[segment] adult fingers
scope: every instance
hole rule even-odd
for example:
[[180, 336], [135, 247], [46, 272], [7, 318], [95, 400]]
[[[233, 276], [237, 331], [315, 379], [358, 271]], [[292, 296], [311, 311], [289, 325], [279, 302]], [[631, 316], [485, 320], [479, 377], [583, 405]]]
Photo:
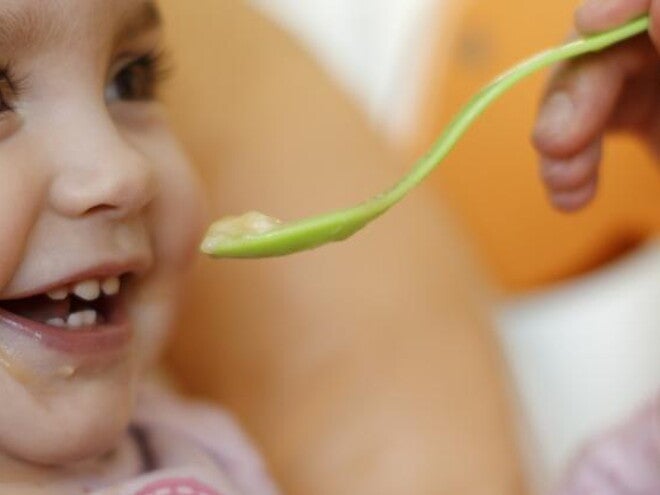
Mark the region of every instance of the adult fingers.
[[614, 28], [644, 14], [649, 13], [653, 0], [586, 0], [576, 11], [575, 19], [578, 30], [583, 33], [593, 33]]
[[584, 206], [592, 200], [596, 192], [598, 179], [598, 166], [601, 158], [602, 148], [602, 140], [597, 140], [583, 152], [567, 160], [556, 160], [545, 157], [541, 161], [540, 173], [547, 189], [550, 200], [557, 209], [568, 212], [574, 211]]
[[582, 152], [575, 156], [565, 160], [542, 157], [540, 164], [540, 174], [543, 181], [550, 193], [555, 193], [574, 192], [590, 184], [597, 175], [598, 165], [601, 159], [602, 149], [602, 140], [597, 140]]
[[597, 188], [597, 177], [595, 177], [579, 189], [568, 191], [550, 191], [549, 196], [553, 206], [559, 210], [569, 213], [578, 210], [588, 204], [595, 196]]
[[587, 0], [577, 9], [575, 18], [577, 29], [582, 33], [587, 34], [599, 32], [617, 27], [635, 18], [648, 13], [651, 19], [650, 34], [658, 51], [660, 51], [660, 0]]
[[609, 50], [563, 65], [556, 73], [551, 81], [540, 111], [533, 137], [534, 143], [541, 155], [557, 159], [567, 159], [580, 153], [602, 135], [616, 109], [626, 81], [630, 78], [643, 71], [651, 64], [657, 63], [657, 55], [647, 37], [641, 37]]

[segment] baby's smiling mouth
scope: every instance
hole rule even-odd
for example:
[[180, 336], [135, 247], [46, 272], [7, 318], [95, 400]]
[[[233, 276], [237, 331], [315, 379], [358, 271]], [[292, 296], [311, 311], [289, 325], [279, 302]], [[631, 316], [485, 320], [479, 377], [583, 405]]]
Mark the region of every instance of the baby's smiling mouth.
[[72, 355], [101, 356], [115, 356], [115, 351], [127, 350], [133, 331], [126, 302], [136, 277], [143, 269], [140, 263], [99, 266], [57, 283], [0, 301], [0, 331], [16, 331], [33, 339], [41, 345]]
[[90, 279], [62, 286], [44, 293], [25, 298], [0, 301], [0, 308], [13, 314], [25, 319], [70, 331], [77, 331], [94, 329], [113, 322], [118, 296], [121, 290], [122, 280], [118, 275], [99, 279]]

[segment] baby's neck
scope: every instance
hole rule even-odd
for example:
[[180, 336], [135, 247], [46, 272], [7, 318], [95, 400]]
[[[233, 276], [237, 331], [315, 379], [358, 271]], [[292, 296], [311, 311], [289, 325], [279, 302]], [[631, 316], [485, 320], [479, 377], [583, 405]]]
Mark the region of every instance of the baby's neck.
[[126, 435], [115, 450], [99, 457], [57, 467], [43, 466], [22, 461], [0, 452], [0, 493], [12, 493], [12, 495], [74, 495], [89, 493], [90, 488], [96, 489], [131, 478], [139, 474], [142, 464], [139, 450], [130, 436]]

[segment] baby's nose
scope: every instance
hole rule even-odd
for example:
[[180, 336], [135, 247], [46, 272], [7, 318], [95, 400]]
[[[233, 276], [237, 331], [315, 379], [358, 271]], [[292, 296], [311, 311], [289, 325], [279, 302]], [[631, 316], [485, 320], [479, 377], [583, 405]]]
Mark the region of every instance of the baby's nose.
[[155, 188], [153, 172], [148, 159], [115, 131], [112, 136], [107, 136], [92, 145], [82, 146], [78, 149], [77, 156], [68, 163], [58, 168], [50, 190], [50, 205], [61, 214], [70, 217], [76, 217], [96, 213], [102, 213], [117, 218], [129, 217], [140, 212], [153, 199]]

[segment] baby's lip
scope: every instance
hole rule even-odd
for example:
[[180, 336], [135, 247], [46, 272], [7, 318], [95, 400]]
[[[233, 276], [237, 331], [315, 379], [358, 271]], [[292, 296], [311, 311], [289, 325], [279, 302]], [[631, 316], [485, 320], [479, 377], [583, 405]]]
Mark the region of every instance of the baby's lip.
[[[68, 275], [14, 294], [0, 301], [0, 326], [16, 331], [47, 347], [64, 353], [69, 356], [110, 356], [124, 350], [131, 339], [132, 326], [127, 313], [125, 284], [131, 284], [150, 267], [149, 259], [141, 258], [107, 261], [80, 269]], [[52, 301], [46, 293], [66, 288], [68, 292], [77, 283], [92, 280], [106, 280], [115, 278], [122, 280], [120, 289], [115, 286], [115, 292], [104, 294], [86, 303], [75, 311], [90, 310], [94, 317], [86, 322], [73, 323], [71, 318], [82, 314], [73, 315], [75, 296], [67, 296], [66, 302]], [[46, 318], [60, 319], [59, 323], [49, 319], [45, 324]], [[59, 308], [58, 304], [64, 304], [65, 308]]]
[[108, 356], [113, 355], [125, 348], [132, 338], [132, 327], [127, 318], [123, 302], [115, 307], [113, 321], [107, 324], [98, 325], [78, 331], [68, 331], [22, 317], [0, 308], [0, 326], [11, 329], [31, 338], [45, 346], [71, 356], [79, 355], [88, 357], [97, 356]]
[[92, 279], [104, 279], [112, 277], [119, 277], [128, 275], [133, 276], [139, 276], [144, 274], [149, 268], [149, 262], [143, 258], [128, 259], [130, 260], [104, 262], [80, 269], [71, 274], [53, 281], [18, 292], [14, 293], [7, 297], [0, 299], [6, 301], [10, 300], [23, 299], [46, 293], [53, 290], [73, 285], [79, 282]]

